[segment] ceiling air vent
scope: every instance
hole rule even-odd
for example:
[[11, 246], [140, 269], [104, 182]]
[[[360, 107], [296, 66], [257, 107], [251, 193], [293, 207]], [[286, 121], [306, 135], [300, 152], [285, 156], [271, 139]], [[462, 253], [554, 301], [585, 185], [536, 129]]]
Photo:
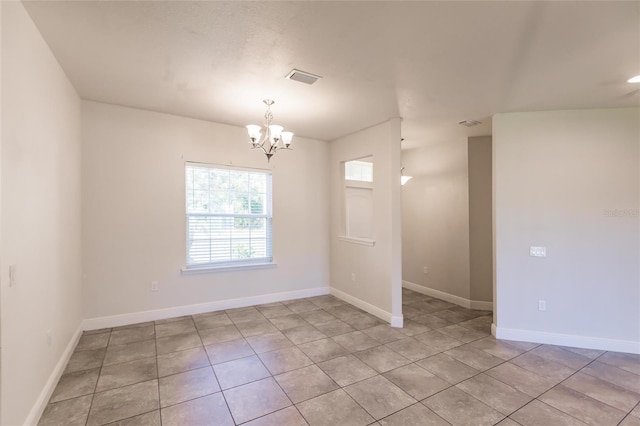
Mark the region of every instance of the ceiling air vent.
[[311, 85], [317, 81], [322, 76], [315, 75], [310, 73], [295, 69], [294, 69], [288, 74], [287, 74], [285, 78], [288, 79], [300, 82]]
[[463, 121], [459, 121], [458, 124], [468, 127], [472, 127], [482, 123], [481, 122], [474, 120], [461, 120]]

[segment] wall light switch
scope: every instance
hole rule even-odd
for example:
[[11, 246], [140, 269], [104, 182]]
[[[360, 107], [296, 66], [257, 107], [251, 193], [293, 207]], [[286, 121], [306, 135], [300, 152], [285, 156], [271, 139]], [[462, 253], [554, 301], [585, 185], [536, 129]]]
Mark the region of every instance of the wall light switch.
[[533, 257], [546, 257], [546, 247], [530, 246], [530, 256]]
[[152, 281], [151, 284], [151, 291], [154, 292], [158, 291], [158, 281]]
[[539, 300], [538, 303], [538, 310], [541, 311], [546, 311], [547, 308], [546, 301], [542, 300]]

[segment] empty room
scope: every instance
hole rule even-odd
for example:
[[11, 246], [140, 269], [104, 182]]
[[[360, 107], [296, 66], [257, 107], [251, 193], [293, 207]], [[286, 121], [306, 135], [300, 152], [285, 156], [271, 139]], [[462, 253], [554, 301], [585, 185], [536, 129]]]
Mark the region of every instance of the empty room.
[[0, 9], [0, 425], [299, 426], [398, 425], [640, 425], [640, 1], [31, 1], [5, 0]]

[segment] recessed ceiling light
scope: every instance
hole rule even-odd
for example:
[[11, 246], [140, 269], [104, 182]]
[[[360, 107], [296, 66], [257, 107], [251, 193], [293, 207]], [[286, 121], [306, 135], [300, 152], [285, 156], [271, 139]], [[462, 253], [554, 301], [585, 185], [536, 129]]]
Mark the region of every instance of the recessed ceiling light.
[[467, 127], [472, 127], [482, 123], [476, 120], [463, 120], [459, 122], [458, 123], [458, 124], [463, 125]]
[[308, 84], [312, 84], [322, 77], [317, 75], [312, 74], [301, 70], [294, 69], [284, 77], [288, 79]]
[[640, 83], [640, 75], [636, 75], [638, 76], [633, 77], [629, 79], [628, 78], [628, 83]]

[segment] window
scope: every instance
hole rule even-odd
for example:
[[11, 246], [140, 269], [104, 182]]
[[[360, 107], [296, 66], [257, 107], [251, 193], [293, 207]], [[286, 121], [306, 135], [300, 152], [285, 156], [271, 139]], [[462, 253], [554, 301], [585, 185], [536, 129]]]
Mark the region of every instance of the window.
[[343, 226], [344, 234], [341, 239], [351, 242], [364, 243], [367, 245], [373, 245], [372, 235], [373, 221], [373, 158], [372, 156], [344, 162], [344, 205], [345, 209]]
[[233, 266], [238, 266], [272, 262], [272, 180], [270, 172], [191, 163], [185, 165], [186, 183], [186, 259], [187, 269]]

